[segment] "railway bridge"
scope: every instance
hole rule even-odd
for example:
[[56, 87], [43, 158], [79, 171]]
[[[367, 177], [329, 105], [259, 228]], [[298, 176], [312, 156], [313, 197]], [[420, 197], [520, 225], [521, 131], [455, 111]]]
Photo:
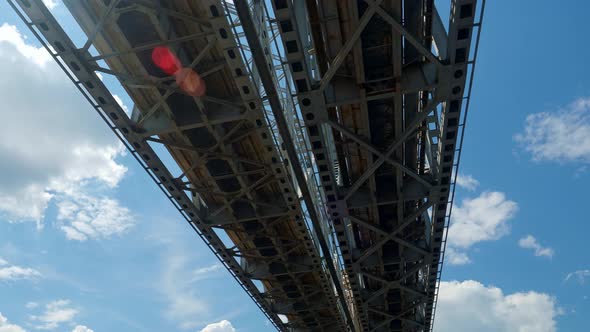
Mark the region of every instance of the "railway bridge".
[[[279, 331], [432, 331], [446, 238], [472, 82], [485, 0], [450, 0], [450, 8], [438, 8], [434, 0], [62, 0], [86, 36], [81, 42], [69, 36], [41, 0], [7, 0], [105, 122], [121, 140], [178, 211]], [[116, 79], [134, 102], [133, 111], [126, 113], [105, 82], [107, 76]]]

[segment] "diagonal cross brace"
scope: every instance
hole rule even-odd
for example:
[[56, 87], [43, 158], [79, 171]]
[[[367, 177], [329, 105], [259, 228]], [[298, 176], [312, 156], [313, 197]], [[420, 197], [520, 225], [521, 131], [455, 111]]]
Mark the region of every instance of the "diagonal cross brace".
[[395, 287], [399, 287], [402, 281], [414, 273], [420, 270], [426, 263], [422, 264], [418, 264], [405, 272], [402, 276], [395, 280], [391, 281], [386, 280], [371, 274], [363, 273], [365, 276], [378, 281], [385, 285], [380, 289], [372, 293], [370, 298], [366, 299], [365, 304], [369, 302], [386, 292], [390, 289]]
[[[389, 235], [389, 233], [381, 228], [366, 221], [354, 216], [348, 215], [349, 219], [354, 222], [379, 234], [381, 238], [385, 237]], [[430, 252], [425, 249], [418, 246], [397, 236], [392, 236], [392, 240], [401, 244], [425, 256], [430, 255]]]
[[255, 190], [261, 185], [270, 177], [271, 173], [268, 173], [262, 177], [250, 186], [241, 190], [238, 194], [229, 201], [225, 202], [222, 207], [219, 208], [210, 214], [211, 218], [217, 215], [223, 211], [228, 208], [238, 199], [254, 190]]
[[[396, 20], [387, 12], [379, 5], [376, 9], [376, 13], [380, 15], [384, 19], [399, 33], [404, 36], [409, 43], [413, 46], [423, 55], [431, 62], [440, 68], [444, 66], [436, 56], [432, 52], [425, 48], [423, 44], [415, 37], [408, 31], [403, 27], [403, 25]], [[372, 6], [378, 2], [371, 0], [365, 0], [366, 3]]]
[[326, 123], [346, 136], [350, 138], [358, 144], [363, 147], [370, 152], [376, 155], [380, 158], [396, 167], [401, 170], [406, 174], [414, 178], [418, 181], [423, 184], [429, 189], [433, 186], [429, 181], [425, 179], [415, 171], [404, 165], [400, 162], [396, 160], [389, 156], [386, 156], [376, 148], [355, 134], [350, 130], [339, 124], [331, 120], [327, 120]]
[[120, 1], [121, 0], [113, 0], [105, 12], [100, 19], [91, 35], [88, 38], [84, 45], [83, 44], [82, 50], [86, 51], [91, 47], [94, 40], [106, 22], [115, 6], [117, 6]]
[[394, 316], [373, 308], [369, 308], [368, 310], [369, 310], [387, 317], [384, 321], [377, 325], [372, 329], [369, 331], [372, 332], [377, 331], [379, 328], [389, 323], [394, 320], [403, 318], [402, 317], [402, 316], [411, 311], [423, 303], [424, 302], [417, 301], [417, 302], [407, 308], [397, 315]]
[[410, 215], [404, 219], [404, 221], [399, 225], [390, 233], [368, 249], [363, 252], [362, 254], [353, 264], [357, 266], [363, 261], [389, 241], [393, 240], [393, 237], [404, 229], [410, 224], [415, 221], [415, 219], [424, 213], [432, 204], [432, 202], [428, 200], [422, 204], [419, 208]]
[[352, 185], [344, 199], [344, 200], [348, 200], [356, 191], [386, 160], [388, 158], [405, 142], [414, 131], [424, 120], [433, 109], [437, 106], [438, 102], [436, 99], [432, 99], [425, 107], [414, 119], [402, 135], [383, 153], [380, 156]]
[[322, 91], [326, 88], [333, 77], [346, 58], [346, 57], [356, 43], [369, 22], [376, 12], [383, 0], [377, 0], [369, 6], [359, 21], [356, 29], [350, 37], [339, 51], [330, 65], [328, 70], [321, 79], [320, 84], [319, 90]]

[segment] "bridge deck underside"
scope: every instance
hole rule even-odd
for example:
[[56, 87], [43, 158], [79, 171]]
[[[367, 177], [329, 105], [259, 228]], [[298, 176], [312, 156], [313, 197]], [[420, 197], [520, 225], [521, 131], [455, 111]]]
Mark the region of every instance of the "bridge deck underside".
[[[399, 279], [408, 270], [419, 266], [423, 258], [407, 247], [406, 242], [418, 247], [426, 248], [426, 223], [420, 222], [421, 216], [396, 236], [404, 241], [389, 240], [368, 256], [364, 252], [377, 244], [382, 236], [373, 226], [388, 233], [403, 222], [404, 217], [414, 212], [424, 203], [425, 189], [412, 178], [390, 163], [382, 163], [357, 189], [351, 188], [375, 162], [379, 157], [341, 132], [333, 131], [339, 142], [338, 150], [339, 166], [346, 167], [341, 194], [347, 198], [347, 218], [350, 222], [353, 246], [350, 253], [351, 260], [359, 265], [351, 267], [352, 272], [357, 274], [356, 280], [361, 280], [363, 288], [358, 305], [365, 308], [368, 322], [376, 322], [366, 327], [386, 331], [399, 331], [413, 322], [420, 324], [412, 313], [420, 311], [416, 307], [425, 287], [418, 278], [418, 273], [410, 273], [404, 281], [406, 289], [416, 289], [409, 292], [398, 287], [384, 288], [383, 281]], [[423, 95], [418, 92], [374, 100], [365, 99], [373, 95], [400, 91], [402, 78], [407, 68], [423, 61], [410, 44], [402, 48], [401, 37], [381, 16], [373, 16], [360, 36], [359, 43], [334, 77], [340, 84], [358, 86], [356, 98], [366, 100], [333, 109], [333, 119], [353, 133], [363, 138], [379, 151], [384, 151], [401, 136], [418, 112]], [[419, 150], [423, 148], [420, 130], [392, 153], [392, 158], [421, 176], [426, 172], [424, 163], [419, 162]], [[406, 4], [405, 15], [406, 28], [417, 36], [422, 34], [420, 20], [423, 16], [418, 6]], [[341, 7], [348, 7], [348, 20], [358, 20], [366, 11], [368, 6], [365, 2], [356, 6], [340, 2]], [[382, 7], [399, 21], [402, 16], [402, 1], [390, 1]], [[341, 31], [347, 40], [354, 31], [354, 25], [343, 23]], [[395, 319], [379, 327], [378, 323], [392, 316], [399, 316], [404, 319]], [[334, 98], [339, 100], [338, 94], [347, 93], [342, 88], [334, 87]], [[411, 194], [412, 185], [418, 190]]]
[[[323, 188], [328, 198], [328, 208], [335, 228], [353, 296], [351, 305], [361, 329], [365, 331], [426, 331], [431, 330], [445, 226], [448, 221], [449, 180], [455, 166], [455, 146], [475, 14], [476, 0], [452, 1], [448, 36], [432, 1], [394, 0], [383, 1], [351, 0], [306, 1], [306, 18], [297, 17], [299, 3], [274, 0], [273, 6], [280, 25], [285, 26], [288, 20], [307, 20], [320, 79], [315, 81], [310, 67], [294, 75], [294, 80], [307, 83], [298, 85], [298, 95], [320, 169]], [[289, 63], [293, 66], [305, 58], [305, 49], [293, 52], [288, 43], [306, 41], [305, 33], [300, 31], [298, 36], [283, 30], [282, 37]], [[434, 41], [438, 51], [436, 55], [432, 53]]]
[[[276, 90], [290, 90], [288, 83], [261, 82], [248, 45], [241, 44], [245, 33], [240, 22], [233, 22], [236, 12], [233, 1], [147, 0], [63, 0], [89, 38], [83, 47], [75, 46], [41, 0], [8, 0], [21, 6], [22, 16], [83, 93], [220, 260], [280, 331], [431, 331], [452, 193], [451, 178], [457, 169], [457, 139], [462, 133], [460, 117], [464, 109], [466, 78], [474, 63], [470, 56], [477, 0], [453, 0], [447, 33], [432, 0], [276, 0], [251, 2], [260, 40], [268, 46], [271, 40], [283, 45], [281, 55], [256, 53], [273, 69], [285, 65], [293, 85], [289, 112], [301, 114], [305, 129], [301, 139], [309, 145], [309, 159], [300, 163], [287, 159], [284, 145], [296, 144], [278, 134], [262, 86], [275, 85]], [[205, 96], [191, 97], [177, 74], [166, 73], [153, 62], [153, 50], [164, 45], [178, 57], [186, 73], [196, 71], [206, 86]], [[116, 77], [136, 105], [128, 117], [96, 73]], [[317, 240], [323, 230], [308, 227], [311, 213], [322, 216], [322, 227], [335, 230], [338, 252], [320, 252]], [[327, 206], [306, 206], [294, 177], [296, 167], [307, 168], [307, 185]], [[326, 255], [339, 255], [328, 269]], [[346, 312], [352, 312], [353, 327], [346, 323]]]

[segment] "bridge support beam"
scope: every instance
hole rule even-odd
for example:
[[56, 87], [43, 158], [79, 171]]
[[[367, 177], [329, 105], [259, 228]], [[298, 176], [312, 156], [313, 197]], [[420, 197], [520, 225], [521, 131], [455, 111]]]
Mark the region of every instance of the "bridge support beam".
[[354, 332], [355, 326], [341, 285], [329, 247], [326, 242], [327, 236], [324, 232], [310, 192], [305, 174], [301, 168], [299, 157], [292, 143], [293, 139], [290, 133], [275, 86], [268, 65], [264, 56], [264, 52], [257, 36], [257, 32], [246, 1], [235, 1], [236, 9], [252, 54], [253, 60], [258, 70], [280, 134], [283, 140], [296, 179], [312, 223], [320, 245], [333, 285], [336, 290], [339, 300], [341, 309], [344, 313], [349, 329]]

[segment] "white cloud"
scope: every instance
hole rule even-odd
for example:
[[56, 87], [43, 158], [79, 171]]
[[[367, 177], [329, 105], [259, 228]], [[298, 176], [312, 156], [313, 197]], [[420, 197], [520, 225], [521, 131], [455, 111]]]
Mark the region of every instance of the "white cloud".
[[0, 160], [7, 161], [0, 163], [0, 218], [13, 222], [34, 221], [41, 229], [46, 209], [51, 201], [76, 200], [72, 195], [89, 190], [84, 187], [90, 184], [101, 186], [105, 189], [116, 187], [128, 169], [115, 160], [124, 153], [124, 147], [115, 138], [94, 111], [44, 49], [31, 45], [15, 26], [4, 23], [0, 28], [0, 70], [3, 74], [0, 80], [0, 90], [2, 94], [2, 121], [4, 125], [0, 131]]
[[482, 332], [510, 331], [527, 332], [556, 332], [556, 317], [562, 313], [554, 298], [546, 294], [532, 291], [509, 294], [504, 294], [500, 288], [483, 285], [475, 280], [461, 281], [441, 282], [438, 300], [436, 318], [434, 325], [434, 331], [439, 332], [475, 331]]
[[450, 264], [451, 265], [465, 265], [471, 263], [471, 260], [465, 252], [457, 251], [455, 248], [451, 247], [447, 247], [445, 251], [445, 262]]
[[113, 97], [116, 101], [121, 107], [128, 116], [130, 116], [130, 112], [128, 107], [123, 103], [123, 101], [118, 95], [114, 94], [113, 93]]
[[30, 302], [26, 303], [25, 307], [28, 309], [33, 309], [39, 306], [40, 305], [36, 302]]
[[208, 325], [199, 332], [236, 332], [236, 330], [228, 320], [224, 320], [214, 323]]
[[28, 279], [35, 279], [40, 277], [41, 275], [39, 272], [31, 268], [24, 268], [17, 266], [8, 266], [10, 267], [0, 268], [0, 280], [5, 280]]
[[474, 191], [479, 185], [479, 181], [474, 178], [473, 176], [469, 175], [464, 175], [458, 174], [456, 180], [456, 184], [461, 187], [470, 191]]
[[77, 325], [72, 331], [73, 332], [94, 332], [93, 330], [85, 326], [81, 325]]
[[[29, 61], [33, 62], [33, 64], [44, 69], [45, 66], [53, 60], [50, 54], [42, 47], [39, 48], [32, 45], [27, 44], [23, 35], [21, 35], [16, 26], [3, 23], [0, 27], [0, 56], [11, 62], [15, 63], [19, 63], [19, 58], [24, 57]], [[17, 52], [14, 52], [9, 48], [15, 48]], [[5, 46], [10, 45], [10, 47]]]
[[467, 248], [478, 242], [490, 240], [497, 240], [508, 232], [509, 228], [507, 222], [514, 216], [517, 211], [518, 207], [516, 203], [507, 199], [504, 193], [500, 192], [483, 192], [478, 197], [470, 199], [464, 199], [460, 205], [456, 206], [453, 210], [452, 221], [449, 232], [449, 243], [453, 246], [461, 248]]
[[8, 281], [21, 280], [25, 279], [32, 280], [37, 279], [41, 277], [41, 273], [35, 269], [22, 267], [14, 265], [9, 265], [7, 261], [1, 258], [0, 259], [0, 281]]
[[57, 220], [61, 223], [61, 228], [65, 233], [68, 239], [80, 241], [84, 241], [90, 238], [104, 238], [124, 233], [134, 225], [134, 219], [130, 211], [126, 208], [119, 205], [118, 201], [108, 198], [98, 198], [82, 194], [80, 194], [75, 197], [70, 197], [61, 201], [57, 204], [58, 210]]
[[582, 284], [585, 284], [587, 278], [590, 278], [590, 270], [586, 269], [584, 270], [578, 270], [570, 273], [566, 276], [565, 281], [570, 281], [568, 280], [575, 279], [578, 283]]
[[533, 249], [536, 256], [541, 256], [551, 258], [554, 256], [554, 250], [548, 247], [544, 247], [538, 242], [536, 238], [531, 235], [527, 235], [527, 236], [520, 239], [518, 243], [520, 247], [527, 249]]
[[9, 323], [7, 318], [0, 313], [0, 332], [26, 332], [23, 328], [17, 325]]
[[209, 278], [214, 274], [222, 270], [222, 265], [218, 263], [212, 265], [196, 269], [191, 273], [191, 277], [190, 281], [193, 282], [206, 279]]
[[538, 161], [547, 160], [561, 162], [590, 162], [590, 98], [581, 98], [561, 109], [556, 112], [544, 112], [532, 114], [526, 117], [524, 132], [519, 134], [515, 135], [515, 139], [527, 152], [531, 153], [533, 160]]
[[36, 329], [42, 329], [51, 330], [55, 329], [59, 326], [64, 323], [71, 322], [78, 312], [78, 310], [70, 306], [71, 302], [68, 300], [62, 300], [64, 299], [50, 302], [45, 307], [45, 311], [40, 315], [30, 315], [31, 320], [36, 322]]
[[41, 220], [50, 200], [53, 196], [42, 187], [34, 183], [32, 183], [11, 193], [7, 193], [0, 191], [0, 216], [2, 211], [6, 212], [10, 221], [19, 220], [29, 220], [37, 221], [38, 227], [41, 228]]
[[43, 0], [43, 2], [50, 10], [55, 8], [59, 3], [58, 1], [54, 0]]
[[453, 208], [452, 216], [447, 245], [451, 252], [449, 263], [457, 265], [466, 264], [471, 262], [465, 251], [475, 244], [484, 241], [497, 240], [509, 232], [509, 220], [513, 218], [518, 209], [517, 203], [507, 199], [504, 193], [498, 192], [483, 192], [478, 197], [465, 199], [458, 205]]

